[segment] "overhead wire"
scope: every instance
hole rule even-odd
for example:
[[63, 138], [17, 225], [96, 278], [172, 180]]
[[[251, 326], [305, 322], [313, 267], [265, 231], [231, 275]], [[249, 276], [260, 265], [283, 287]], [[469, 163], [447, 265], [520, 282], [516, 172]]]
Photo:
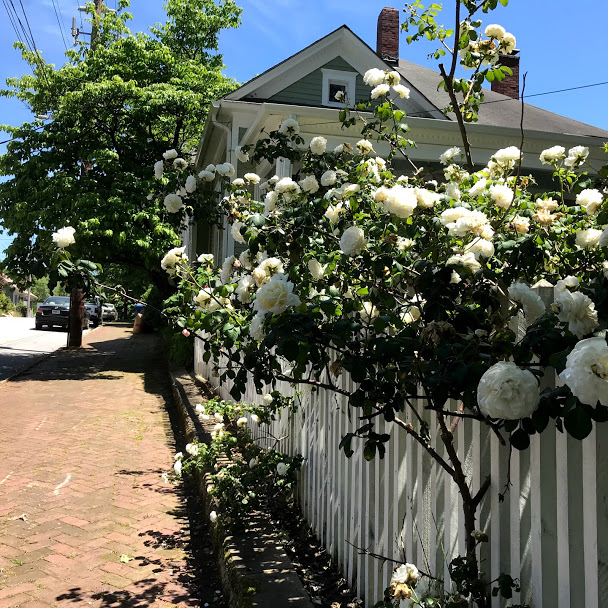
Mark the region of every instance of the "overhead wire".
[[66, 51], [68, 50], [68, 46], [64, 32], [64, 26], [63, 15], [61, 14], [61, 10], [56, 0], [52, 0], [52, 3], [61, 36]]

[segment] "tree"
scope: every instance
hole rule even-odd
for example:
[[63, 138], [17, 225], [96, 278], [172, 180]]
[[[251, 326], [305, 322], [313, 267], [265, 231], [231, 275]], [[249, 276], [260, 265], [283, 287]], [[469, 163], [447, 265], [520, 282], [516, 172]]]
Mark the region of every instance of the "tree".
[[241, 10], [230, 0], [167, 0], [167, 23], [151, 27], [151, 34], [130, 32], [127, 28], [129, 0], [119, 0], [117, 13], [108, 11], [97, 17], [93, 3], [86, 4], [97, 33], [92, 49], [83, 43], [66, 53], [68, 62], [58, 70], [18, 42], [24, 60], [31, 66], [34, 74], [7, 80], [8, 89], [0, 92], [4, 96], [17, 98], [29, 105], [34, 116], [50, 115], [51, 120], [34, 119], [17, 127], [2, 126], [13, 138], [0, 161], [0, 174], [11, 178], [0, 185], [0, 219], [8, 233], [17, 235], [8, 249], [4, 265], [16, 281], [48, 274], [52, 250], [51, 233], [67, 225], [77, 228], [77, 238], [72, 250], [75, 257], [95, 260], [102, 264], [120, 264], [147, 275], [163, 293], [168, 293], [168, 282], [158, 263], [160, 253], [180, 242], [180, 231], [189, 208], [179, 215], [170, 215], [160, 201], [146, 198], [154, 190], [154, 176], [150, 167], [168, 147], [188, 155], [195, 147], [206, 117], [209, 102], [232, 90], [236, 82], [222, 75], [222, 56], [217, 53], [219, 31], [239, 25]]

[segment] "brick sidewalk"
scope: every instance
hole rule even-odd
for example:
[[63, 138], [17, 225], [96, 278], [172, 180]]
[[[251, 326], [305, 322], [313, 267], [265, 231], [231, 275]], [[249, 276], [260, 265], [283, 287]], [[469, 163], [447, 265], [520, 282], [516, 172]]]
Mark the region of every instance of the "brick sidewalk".
[[175, 447], [165, 400], [171, 399], [169, 381], [155, 335], [133, 335], [123, 326], [105, 326], [87, 336], [86, 349], [75, 352], [61, 351], [0, 388], [0, 608], [23, 606], [31, 608], [76, 606], [111, 607], [168, 606], [191, 607], [219, 603], [217, 574], [209, 567], [206, 589], [194, 588], [200, 584], [189, 551], [188, 512], [179, 488], [164, 484], [159, 475], [170, 467]]

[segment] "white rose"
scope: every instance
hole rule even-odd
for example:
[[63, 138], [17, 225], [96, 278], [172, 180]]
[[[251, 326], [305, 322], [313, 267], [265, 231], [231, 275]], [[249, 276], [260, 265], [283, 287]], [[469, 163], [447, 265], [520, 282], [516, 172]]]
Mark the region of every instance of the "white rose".
[[507, 209], [511, 206], [514, 196], [513, 190], [507, 186], [502, 184], [494, 184], [489, 189], [489, 193], [492, 200], [497, 206], [503, 208]]
[[296, 135], [299, 133], [300, 129], [299, 123], [295, 119], [289, 118], [282, 122], [281, 127], [280, 125], [279, 131], [281, 134], [292, 135]]
[[182, 209], [184, 205], [183, 204], [182, 199], [178, 194], [174, 193], [169, 193], [171, 194], [166, 195], [164, 199], [164, 205], [167, 210], [171, 213], [175, 213]]
[[319, 189], [319, 183], [314, 175], [309, 175], [299, 182], [299, 184], [304, 191], [312, 194], [316, 193]]
[[63, 249], [70, 245], [75, 243], [74, 232], [75, 234], [75, 229], [70, 226], [61, 228], [52, 234], [52, 241], [56, 244], [58, 248]]
[[515, 49], [516, 45], [516, 37], [512, 34], [507, 32], [503, 37], [500, 43], [500, 50], [505, 54], [509, 54]]
[[165, 160], [170, 160], [175, 159], [178, 155], [177, 151], [175, 149], [171, 149], [169, 150], [168, 150], [162, 155]]
[[564, 160], [564, 165], [569, 167], [573, 169], [584, 163], [588, 156], [589, 152], [589, 148], [582, 146], [575, 146], [568, 151], [568, 157]]
[[272, 404], [274, 400], [273, 396], [270, 394], [268, 393], [263, 396], [263, 401], [266, 406], [267, 404], [267, 406]]
[[517, 303], [521, 303], [526, 319], [530, 324], [533, 323], [544, 314], [546, 310], [545, 305], [539, 295], [535, 292], [527, 285], [521, 282], [515, 282], [508, 288], [508, 292], [510, 299]]
[[185, 184], [185, 188], [187, 193], [192, 193], [196, 191], [197, 185], [196, 177], [192, 175], [190, 175], [186, 180]]
[[317, 155], [321, 155], [325, 153], [327, 144], [327, 140], [324, 137], [318, 136], [312, 139], [310, 143], [310, 149], [313, 154]]
[[289, 282], [284, 274], [275, 274], [268, 283], [266, 283], [258, 290], [254, 304], [254, 309], [259, 313], [264, 314], [268, 312], [275, 314], [279, 314], [285, 311], [288, 307], [297, 306], [301, 303], [300, 299], [297, 295], [293, 293], [293, 283]]
[[588, 248], [593, 247], [599, 244], [600, 237], [602, 236], [602, 232], [603, 231], [591, 228], [590, 229], [578, 231], [576, 234], [575, 244], [582, 248]]
[[165, 255], [161, 261], [161, 268], [166, 271], [171, 275], [175, 275], [176, 267], [179, 263], [188, 261], [188, 257], [185, 253], [185, 247], [178, 248], [173, 248]]
[[470, 188], [468, 192], [471, 197], [475, 198], [481, 195], [485, 191], [487, 183], [487, 178], [481, 178]]
[[308, 261], [308, 268], [310, 272], [314, 279], [319, 280], [323, 278], [326, 266], [320, 264], [320, 262], [314, 258]]
[[234, 256], [228, 256], [224, 261], [222, 267], [220, 278], [220, 282], [223, 284], [228, 284], [232, 271], [235, 258]]
[[598, 246], [603, 247], [608, 246], [608, 228], [606, 228], [601, 234], [598, 240]]
[[528, 218], [517, 216], [513, 218], [511, 224], [519, 234], [524, 234], [529, 232], [530, 221]]
[[439, 158], [440, 162], [445, 165], [449, 165], [453, 159], [457, 156], [461, 154], [461, 149], [458, 147], [451, 147], [441, 154]]
[[465, 253], [473, 253], [477, 260], [481, 257], [488, 258], [492, 257], [496, 251], [492, 242], [488, 240], [480, 238], [475, 238], [465, 249]]
[[471, 213], [469, 209], [462, 207], [453, 207], [447, 209], [443, 211], [440, 217], [440, 221], [445, 225], [449, 224], [454, 223], [459, 219], [470, 214]]
[[181, 476], [182, 472], [182, 461], [180, 460], [176, 460], [174, 463], [173, 468], [176, 475]]
[[542, 164], [552, 165], [561, 159], [565, 158], [565, 148], [561, 146], [557, 145], [542, 151], [540, 155], [540, 159]]
[[366, 139], [362, 139], [356, 143], [356, 147], [361, 154], [367, 154], [371, 152], [373, 152], [373, 147], [370, 141]]
[[398, 84], [393, 86], [393, 90], [398, 94], [400, 98], [404, 99], [408, 99], [410, 96], [410, 89], [401, 84]]
[[173, 162], [173, 166], [177, 169], [184, 170], [188, 165], [187, 161], [182, 158], [175, 158]]
[[222, 176], [231, 178], [235, 175], [235, 171], [234, 166], [230, 163], [226, 162], [221, 164], [216, 165], [215, 169], [218, 174]]
[[340, 239], [340, 247], [343, 253], [350, 256], [354, 256], [366, 247], [366, 240], [365, 235], [362, 229], [355, 226], [351, 226], [345, 230]]
[[215, 178], [215, 172], [211, 172], [206, 170], [202, 170], [204, 171], [199, 172], [198, 177], [203, 180], [209, 182], [213, 181]]
[[241, 222], [237, 221], [232, 225], [231, 232], [233, 239], [237, 242], [241, 244], [245, 244], [247, 242], [241, 232], [241, 228], [246, 225]]
[[249, 153], [243, 151], [241, 146], [237, 146], [235, 149], [235, 154], [239, 162], [247, 162], [249, 159]]
[[211, 522], [211, 523], [215, 523], [217, 520], [218, 516], [216, 512], [217, 511], [211, 511], [209, 514], [209, 518]]
[[240, 302], [245, 303], [249, 303], [251, 300], [251, 292], [255, 289], [256, 285], [255, 279], [250, 275], [246, 275], [241, 277], [238, 283], [236, 290], [237, 296]]
[[418, 204], [418, 199], [414, 188], [405, 187], [400, 185], [396, 185], [388, 190], [386, 197], [382, 204], [386, 211], [403, 219], [407, 218], [411, 215]]
[[608, 406], [608, 346], [605, 338], [597, 337], [579, 341], [566, 359], [566, 367], [560, 376], [576, 397], [583, 403], [594, 406], [599, 402], [604, 406]]
[[248, 421], [246, 417], [242, 417], [237, 420], [237, 426], [243, 428], [241, 427], [245, 427], [247, 425]]
[[588, 215], [593, 215], [602, 203], [603, 197], [601, 192], [596, 189], [585, 189], [579, 193], [576, 198], [576, 203], [584, 208]]
[[413, 188], [417, 199], [418, 206], [425, 208], [430, 208], [434, 206], [440, 199], [440, 194], [421, 188]]
[[460, 265], [470, 269], [471, 271], [475, 272], [481, 268], [481, 264], [477, 260], [473, 253], [469, 252], [462, 255], [455, 255], [450, 257], [446, 262], [446, 266], [456, 266]]
[[249, 335], [254, 339], [259, 341], [263, 340], [265, 336], [264, 325], [264, 315], [258, 314], [252, 320], [250, 324]]
[[495, 24], [489, 24], [485, 29], [485, 36], [489, 38], [493, 38], [501, 40], [505, 36], [506, 32], [505, 28], [499, 25]]
[[376, 99], [381, 96], [387, 95], [388, 94], [390, 90], [390, 86], [387, 84], [380, 84], [378, 85], [372, 89], [370, 96], [371, 99]]
[[332, 224], [338, 223], [340, 214], [344, 211], [343, 204], [339, 202], [337, 205], [333, 206], [330, 205], [327, 209], [324, 214]]
[[275, 210], [278, 199], [278, 194], [274, 190], [269, 192], [265, 195], [264, 204], [264, 212], [269, 213]]
[[461, 198], [461, 192], [459, 188], [457, 183], [451, 183], [447, 184], [445, 190], [447, 195], [455, 201], [459, 201]]
[[521, 153], [519, 149], [515, 146], [510, 146], [503, 149], [498, 150], [492, 157], [494, 161], [504, 167], [509, 168], [513, 166], [515, 162], [519, 161]]
[[287, 466], [284, 462], [279, 462], [276, 469], [279, 476], [285, 476], [287, 473]]
[[326, 170], [321, 177], [321, 185], [325, 187], [335, 185], [337, 178], [336, 172], [332, 170]]
[[261, 178], [255, 173], [246, 173], [244, 176], [245, 181], [252, 184], [257, 184], [259, 183]]
[[363, 77], [364, 83], [369, 86], [372, 87], [376, 86], [384, 82], [385, 76], [385, 72], [377, 68], [373, 68], [367, 71], [366, 71]]
[[164, 163], [161, 159], [154, 164], [154, 174], [157, 179], [159, 179], [163, 177], [164, 167]]
[[391, 579], [390, 583], [402, 584], [411, 585], [419, 579], [420, 575], [418, 570], [416, 566], [412, 564], [406, 563], [396, 568], [393, 573]]
[[539, 387], [535, 377], [530, 371], [521, 369], [513, 362], [500, 361], [485, 372], [479, 382], [477, 393], [477, 399], [480, 410], [483, 414], [492, 418], [498, 418], [514, 420], [530, 416], [538, 406], [540, 398]]
[[558, 319], [563, 322], [568, 324], [569, 330], [580, 339], [593, 331], [599, 326], [597, 313], [593, 301], [587, 296], [581, 292], [571, 292], [567, 289], [559, 290], [556, 285], [555, 303], [558, 310]]

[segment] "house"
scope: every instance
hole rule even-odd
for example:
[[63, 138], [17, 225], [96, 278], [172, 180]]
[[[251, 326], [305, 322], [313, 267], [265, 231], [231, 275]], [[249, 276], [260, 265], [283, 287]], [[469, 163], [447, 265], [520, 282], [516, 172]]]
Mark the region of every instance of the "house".
[[[419, 167], [422, 163], [426, 169], [440, 171], [438, 156], [449, 147], [461, 145], [460, 133], [456, 121], [445, 116], [441, 110], [449, 104], [448, 93], [436, 89], [442, 77], [433, 70], [399, 58], [399, 10], [384, 7], [378, 18], [376, 51], [344, 25], [299, 52], [267, 70], [224, 97], [212, 103], [197, 155], [197, 166], [202, 169], [211, 163], [231, 162], [235, 167], [239, 177], [252, 170], [264, 179], [274, 175], [285, 176], [293, 174], [289, 161], [280, 162], [273, 166], [254, 166], [237, 162], [235, 147], [251, 144], [278, 127], [285, 118], [292, 117], [298, 120], [301, 134], [308, 143], [314, 136], [321, 135], [327, 139], [329, 149], [343, 142], [354, 143], [360, 139], [359, 126], [343, 131], [336, 110], [344, 105], [335, 100], [335, 93], [341, 89], [351, 101], [368, 100], [371, 88], [364, 84], [362, 75], [370, 68], [397, 70], [410, 91], [409, 99], [399, 100], [400, 107], [407, 112], [407, 122], [411, 130], [409, 137], [417, 143], [407, 154]], [[492, 83], [492, 90], [486, 91], [478, 122], [469, 124], [467, 128], [474, 163], [480, 168], [486, 165], [490, 155], [500, 148], [522, 145], [520, 125], [522, 105], [519, 99], [519, 55], [516, 51], [503, 59], [513, 71], [513, 76]], [[550, 173], [538, 158], [541, 151], [555, 145], [569, 147], [581, 144], [590, 148], [590, 161], [597, 165], [606, 162], [601, 146], [608, 138], [607, 131], [526, 104], [523, 119], [524, 134], [524, 168], [542, 180], [543, 173], [549, 180]], [[227, 230], [211, 229], [203, 222], [189, 226], [186, 237], [190, 259], [203, 252], [212, 252], [218, 260], [234, 253], [234, 242]], [[397, 159], [395, 170], [406, 172], [408, 168], [405, 159]], [[382, 144], [375, 148], [383, 156]]]
[[8, 297], [14, 306], [21, 304], [28, 305], [28, 299], [30, 303], [37, 301], [37, 297], [29, 290], [20, 291], [17, 286], [7, 275], [0, 274], [0, 293]]

